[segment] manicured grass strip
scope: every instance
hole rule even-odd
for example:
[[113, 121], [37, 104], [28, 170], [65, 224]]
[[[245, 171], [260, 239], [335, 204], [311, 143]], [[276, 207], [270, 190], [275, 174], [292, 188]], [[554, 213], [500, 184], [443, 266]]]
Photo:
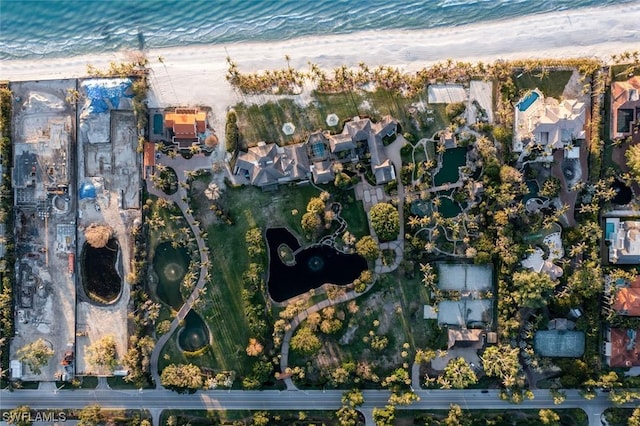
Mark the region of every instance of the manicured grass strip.
[[540, 89], [545, 96], [549, 97], [553, 97], [557, 99], [561, 97], [565, 87], [569, 80], [573, 72], [569, 70], [564, 70], [543, 72], [539, 70], [533, 70], [535, 71], [522, 73], [518, 72], [514, 77], [514, 81], [518, 90], [531, 90], [536, 88]]

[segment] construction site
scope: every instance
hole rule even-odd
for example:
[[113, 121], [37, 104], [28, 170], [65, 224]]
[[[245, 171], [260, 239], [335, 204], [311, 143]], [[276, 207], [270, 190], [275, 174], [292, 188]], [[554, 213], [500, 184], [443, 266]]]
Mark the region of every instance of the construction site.
[[127, 311], [129, 299], [129, 288], [123, 283], [129, 271], [134, 242], [130, 231], [141, 219], [141, 174], [140, 155], [136, 150], [138, 135], [132, 107], [131, 79], [89, 79], [78, 83], [81, 100], [78, 115], [77, 173], [78, 179], [78, 254], [81, 264], [87, 255], [85, 231], [90, 225], [104, 225], [112, 230], [110, 239], [117, 248], [115, 268], [120, 282], [119, 295], [111, 300], [97, 302], [88, 295], [84, 286], [78, 286], [77, 317], [79, 335], [76, 344], [78, 356], [76, 368], [77, 374], [101, 375], [110, 373], [85, 363], [86, 347], [108, 335], [114, 336], [119, 359], [125, 354], [127, 347]]
[[14, 189], [17, 287], [15, 291], [16, 321], [16, 334], [11, 345], [12, 357], [23, 346], [41, 338], [53, 349], [54, 355], [50, 362], [42, 368], [40, 374], [35, 374], [27, 368], [22, 368], [22, 380], [39, 380], [70, 379], [74, 373], [73, 350], [76, 326], [75, 308], [76, 294], [75, 263], [76, 245], [76, 203], [74, 195], [75, 179], [74, 147], [76, 118], [74, 108], [65, 100], [68, 92], [76, 87], [75, 79], [51, 82], [28, 82], [11, 84], [14, 96], [13, 116], [14, 165], [12, 177]]
[[[12, 83], [14, 152], [12, 180], [14, 186], [16, 260], [15, 316], [16, 332], [10, 346], [13, 379], [28, 381], [70, 380], [85, 374], [111, 374], [85, 362], [86, 348], [107, 335], [113, 336], [117, 347], [117, 356], [120, 360], [127, 350], [127, 318], [129, 291], [124, 280], [129, 271], [134, 242], [129, 232], [141, 219], [140, 155], [136, 150], [138, 135], [131, 100], [131, 79], [89, 79], [22, 82]], [[85, 253], [86, 240], [83, 231], [92, 224], [111, 230], [110, 246], [116, 247], [114, 266], [118, 292], [108, 301], [93, 298], [86, 288]], [[41, 338], [53, 350], [54, 356], [37, 374], [20, 358], [19, 349]]]

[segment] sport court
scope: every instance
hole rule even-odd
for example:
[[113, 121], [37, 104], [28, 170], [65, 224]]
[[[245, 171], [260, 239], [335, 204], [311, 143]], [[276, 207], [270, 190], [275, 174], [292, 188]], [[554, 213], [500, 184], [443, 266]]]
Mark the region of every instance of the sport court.
[[490, 265], [456, 264], [450, 264], [438, 263], [438, 287], [443, 290], [472, 291], [485, 291], [492, 289], [492, 269]]
[[541, 356], [550, 357], [580, 357], [584, 353], [585, 347], [585, 337], [584, 333], [580, 331], [558, 330], [544, 330], [538, 331], [535, 335], [534, 342], [535, 352]]

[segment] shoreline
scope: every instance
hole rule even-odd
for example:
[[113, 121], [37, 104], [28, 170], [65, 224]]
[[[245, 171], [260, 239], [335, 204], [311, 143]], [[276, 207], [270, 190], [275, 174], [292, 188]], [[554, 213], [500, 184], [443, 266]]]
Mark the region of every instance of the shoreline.
[[[150, 106], [159, 107], [174, 105], [210, 105], [218, 113], [237, 102], [238, 97], [226, 81], [227, 57], [233, 58], [242, 73], [269, 69], [281, 69], [287, 66], [285, 56], [289, 55], [291, 68], [307, 71], [309, 61], [329, 70], [342, 65], [355, 68], [361, 61], [372, 67], [380, 65], [396, 67], [405, 72], [412, 72], [441, 61], [492, 62], [498, 60], [590, 57], [608, 61], [612, 54], [639, 49], [640, 29], [631, 23], [640, 21], [640, 2], [610, 6], [575, 9], [458, 26], [418, 30], [366, 31], [340, 35], [306, 36], [289, 40], [268, 42], [244, 42], [227, 44], [174, 47], [147, 50], [146, 55], [149, 60], [151, 89]], [[86, 77], [87, 63], [103, 69], [111, 61], [121, 62], [126, 58], [126, 51], [68, 57], [1, 61], [0, 66], [0, 80], [19, 81]]]

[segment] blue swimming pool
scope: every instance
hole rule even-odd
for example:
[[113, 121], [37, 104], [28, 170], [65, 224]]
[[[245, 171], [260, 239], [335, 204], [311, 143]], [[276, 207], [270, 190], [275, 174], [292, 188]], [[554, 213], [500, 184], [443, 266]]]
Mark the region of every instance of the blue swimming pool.
[[613, 234], [615, 230], [615, 227], [613, 223], [606, 223], [605, 239], [606, 238], [610, 238], [611, 234]]
[[532, 91], [523, 99], [517, 104], [519, 111], [523, 112], [527, 110], [539, 97], [539, 93]]

